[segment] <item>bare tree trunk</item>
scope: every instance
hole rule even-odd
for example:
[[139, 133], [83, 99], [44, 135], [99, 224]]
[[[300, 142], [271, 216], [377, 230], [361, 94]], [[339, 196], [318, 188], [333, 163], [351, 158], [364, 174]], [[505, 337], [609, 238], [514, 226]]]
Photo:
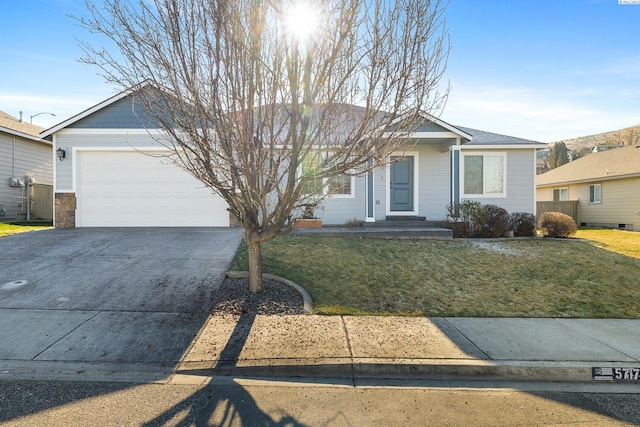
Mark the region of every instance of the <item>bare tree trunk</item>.
[[245, 233], [245, 238], [247, 249], [249, 269], [249, 284], [251, 292], [260, 292], [263, 290], [262, 283], [262, 274], [261, 251], [260, 242], [251, 231], [247, 230]]

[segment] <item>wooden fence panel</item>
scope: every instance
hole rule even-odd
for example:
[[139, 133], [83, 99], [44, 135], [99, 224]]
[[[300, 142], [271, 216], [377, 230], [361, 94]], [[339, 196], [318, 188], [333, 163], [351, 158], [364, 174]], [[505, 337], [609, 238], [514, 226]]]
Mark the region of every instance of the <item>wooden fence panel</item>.
[[32, 219], [39, 220], [53, 220], [53, 186], [41, 184], [33, 184], [32, 203], [32, 211], [31, 213]]
[[577, 224], [579, 223], [578, 207], [579, 201], [536, 201], [537, 216], [539, 217], [545, 212], [559, 212], [563, 213], [572, 217]]

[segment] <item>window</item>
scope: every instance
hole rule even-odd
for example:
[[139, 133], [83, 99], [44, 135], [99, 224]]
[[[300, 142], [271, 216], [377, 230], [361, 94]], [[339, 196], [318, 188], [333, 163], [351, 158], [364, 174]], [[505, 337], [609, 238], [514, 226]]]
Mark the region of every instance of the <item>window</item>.
[[336, 176], [329, 180], [325, 178], [318, 177], [322, 169], [322, 161], [319, 153], [310, 153], [302, 159], [301, 166], [301, 175], [306, 181], [303, 188], [303, 194], [308, 195], [323, 195], [327, 194], [332, 197], [353, 197], [353, 187], [354, 177], [342, 174]]
[[553, 189], [553, 201], [567, 201], [569, 200], [568, 195], [568, 188], [563, 188]]
[[589, 185], [589, 203], [601, 203], [601, 184], [591, 184], [593, 185]]
[[466, 195], [501, 196], [505, 196], [505, 172], [506, 154], [464, 155], [463, 169], [464, 193]]
[[331, 179], [328, 184], [328, 191], [331, 196], [352, 196], [352, 177], [347, 175], [341, 174]]
[[317, 176], [321, 168], [321, 163], [319, 154], [315, 153], [310, 153], [302, 159], [301, 166], [301, 175], [306, 181], [303, 188], [303, 193], [308, 195], [313, 194], [321, 194], [323, 190], [323, 182], [322, 178], [318, 178]]

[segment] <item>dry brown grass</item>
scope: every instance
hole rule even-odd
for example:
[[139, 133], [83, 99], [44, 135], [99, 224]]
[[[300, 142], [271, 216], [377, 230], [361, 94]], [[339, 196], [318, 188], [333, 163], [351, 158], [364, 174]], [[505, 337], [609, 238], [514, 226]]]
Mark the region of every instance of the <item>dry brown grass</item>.
[[[640, 318], [640, 259], [605, 250], [585, 241], [574, 239], [513, 239], [434, 241], [424, 240], [379, 240], [343, 237], [311, 236], [282, 236], [263, 245], [264, 270], [290, 279], [304, 286], [314, 299], [316, 311], [326, 314], [361, 314], [451, 316], [611, 318]], [[246, 269], [246, 259], [241, 247], [232, 269]]]

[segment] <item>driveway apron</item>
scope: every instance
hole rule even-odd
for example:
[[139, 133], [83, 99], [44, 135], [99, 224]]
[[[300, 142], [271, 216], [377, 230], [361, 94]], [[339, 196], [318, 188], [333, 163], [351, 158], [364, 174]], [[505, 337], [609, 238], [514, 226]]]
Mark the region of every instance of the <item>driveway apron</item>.
[[214, 228], [89, 228], [68, 230], [54, 229], [20, 234], [0, 239], [0, 362], [1, 373], [11, 373], [12, 368], [25, 370], [29, 363], [47, 369], [56, 364], [89, 364], [104, 363], [116, 366], [127, 364], [151, 364], [176, 365], [202, 326], [208, 313], [212, 291], [220, 285], [242, 238], [242, 229]]

